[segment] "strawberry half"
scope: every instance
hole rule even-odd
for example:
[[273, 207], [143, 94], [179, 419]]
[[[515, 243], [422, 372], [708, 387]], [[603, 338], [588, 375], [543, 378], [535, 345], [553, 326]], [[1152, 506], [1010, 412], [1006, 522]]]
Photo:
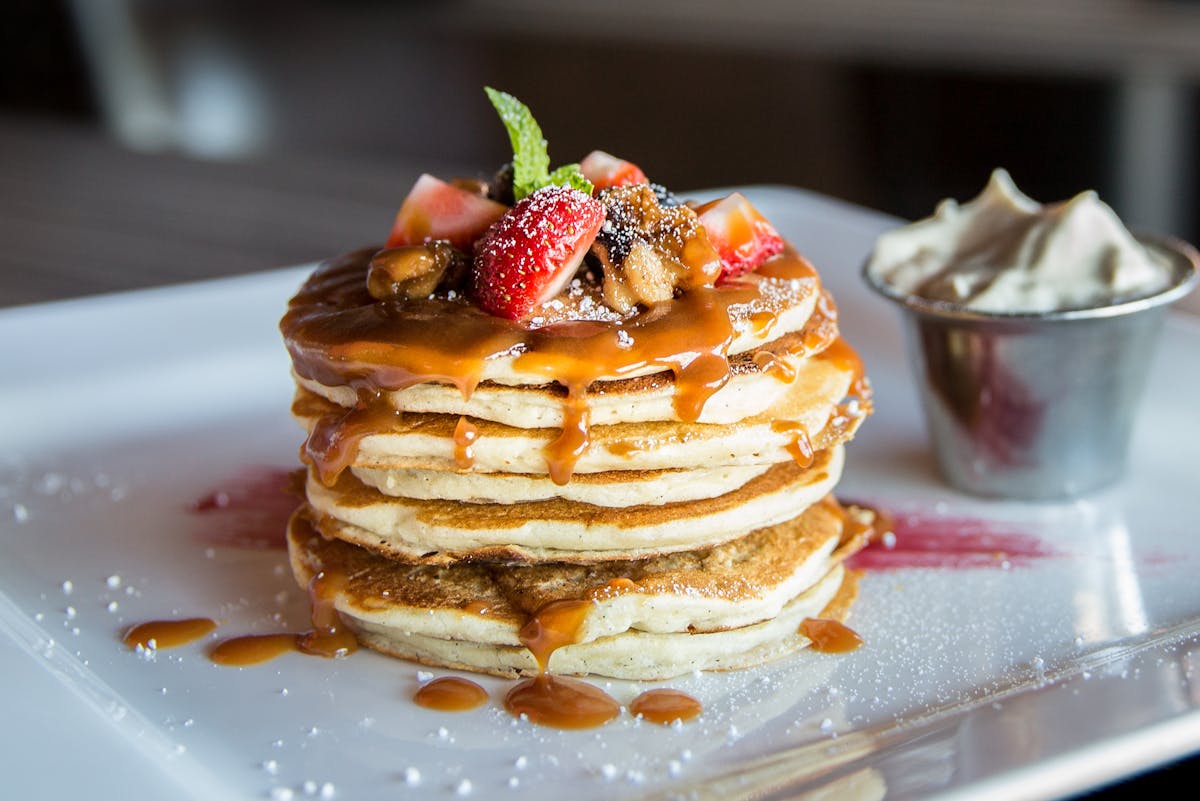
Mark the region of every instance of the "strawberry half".
[[637, 165], [600, 150], [595, 150], [588, 154], [580, 164], [580, 171], [593, 185], [597, 191], [612, 187], [648, 183], [647, 177]]
[[432, 240], [448, 240], [458, 249], [469, 253], [476, 240], [498, 219], [505, 213], [507, 207], [502, 204], [442, 181], [428, 174], [419, 177], [401, 206], [386, 244], [387, 248], [409, 245], [419, 245]]
[[603, 204], [578, 190], [559, 186], [548, 186], [534, 192], [518, 202], [488, 230], [479, 244], [472, 275], [472, 294], [482, 309], [493, 315], [510, 319], [521, 319], [538, 306], [556, 296], [572, 278], [605, 220]]
[[784, 248], [784, 241], [777, 231], [748, 201], [742, 194], [734, 192], [726, 197], [700, 206], [696, 211], [707, 232], [710, 243], [715, 247], [721, 259], [723, 267], [721, 278], [735, 277], [756, 269], [768, 258], [781, 252]]

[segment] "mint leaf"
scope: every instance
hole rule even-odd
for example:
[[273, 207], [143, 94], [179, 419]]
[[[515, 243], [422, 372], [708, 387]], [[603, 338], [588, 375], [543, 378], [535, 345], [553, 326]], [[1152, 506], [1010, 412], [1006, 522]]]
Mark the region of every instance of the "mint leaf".
[[550, 174], [547, 144], [537, 123], [528, 107], [508, 93], [485, 87], [486, 94], [499, 115], [508, 133], [513, 150], [513, 190], [516, 201], [545, 186], [560, 185], [575, 188], [590, 194], [594, 186], [580, 173], [578, 164], [563, 165]]
[[553, 171], [549, 176], [546, 185], [560, 185], [577, 189], [587, 194], [592, 194], [594, 186], [580, 171], [579, 164], [575, 163], [561, 166]]
[[500, 117], [509, 135], [513, 150], [514, 186], [514, 196], [518, 200], [535, 190], [548, 179], [549, 159], [544, 138], [540, 129], [527, 106], [509, 94], [485, 86], [485, 91]]

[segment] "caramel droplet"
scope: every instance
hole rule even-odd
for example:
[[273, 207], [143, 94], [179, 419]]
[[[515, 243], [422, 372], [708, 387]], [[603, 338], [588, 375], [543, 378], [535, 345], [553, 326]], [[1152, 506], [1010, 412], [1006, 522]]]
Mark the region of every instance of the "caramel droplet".
[[825, 653], [843, 653], [853, 651], [863, 644], [863, 639], [853, 630], [836, 620], [813, 618], [804, 618], [799, 627], [799, 633], [811, 640], [813, 650]]
[[602, 585], [589, 589], [586, 594], [587, 599], [605, 599], [612, 598], [638, 590], [638, 585], [631, 579], [624, 577], [617, 577]]
[[473, 467], [475, 460], [473, 446], [479, 435], [477, 427], [470, 422], [466, 417], [460, 417], [453, 434], [454, 450], [454, 457], [456, 465], [460, 470], [468, 470]]
[[794, 421], [776, 420], [771, 423], [771, 429], [777, 432], [791, 434], [791, 439], [785, 447], [797, 465], [804, 468], [810, 467], [814, 461], [816, 450], [807, 432], [801, 423]]
[[489, 614], [491, 610], [490, 606], [486, 602], [475, 600], [464, 603], [461, 608], [463, 611], [476, 616], [485, 616]]
[[543, 673], [534, 678], [523, 680], [511, 689], [505, 699], [505, 708], [515, 716], [525, 716], [533, 723], [563, 729], [582, 729], [600, 727], [620, 714], [620, 705], [603, 690], [584, 682]]
[[279, 634], [247, 635], [227, 639], [219, 643], [210, 651], [209, 656], [214, 663], [225, 666], [242, 667], [258, 664], [268, 661], [288, 652], [297, 650], [297, 634]]
[[644, 720], [663, 725], [668, 725], [676, 721], [686, 722], [699, 716], [703, 709], [702, 704], [691, 696], [674, 689], [661, 688], [644, 692], [635, 698], [630, 705], [630, 712], [635, 715], [640, 715]]
[[206, 618], [191, 618], [187, 619], [152, 621], [133, 626], [125, 635], [123, 641], [130, 648], [138, 647], [162, 649], [177, 647], [198, 640], [213, 631], [217, 624], [213, 620]]
[[414, 702], [421, 706], [441, 711], [466, 711], [477, 708], [487, 702], [487, 691], [475, 682], [459, 677], [442, 677], [431, 681], [422, 686], [414, 695]]

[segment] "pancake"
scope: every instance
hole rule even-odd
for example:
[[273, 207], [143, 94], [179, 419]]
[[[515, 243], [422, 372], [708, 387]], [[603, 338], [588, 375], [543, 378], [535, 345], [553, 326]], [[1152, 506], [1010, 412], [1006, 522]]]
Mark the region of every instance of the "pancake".
[[606, 562], [585, 566], [554, 564], [518, 566], [489, 563], [459, 563], [447, 566], [403, 565], [346, 542], [326, 539], [315, 527], [312, 509], [301, 508], [289, 524], [289, 552], [296, 579], [304, 585], [318, 572], [339, 577], [331, 603], [366, 644], [381, 651], [430, 664], [508, 675], [535, 672], [536, 664], [517, 636], [519, 628], [550, 602], [587, 598], [592, 602], [572, 644], [555, 652], [549, 666], [555, 673], [587, 673], [628, 678], [661, 678], [697, 669], [733, 669], [804, 647], [808, 643], [796, 630], [803, 617], [843, 616], [854, 594], [854, 579], [847, 579], [840, 562], [863, 546], [862, 535], [848, 532], [835, 505], [819, 502], [800, 515], [715, 548], [626, 562]]
[[[655, 374], [669, 368], [684, 369], [696, 352], [710, 351], [723, 358], [750, 351], [783, 336], [804, 330], [822, 298], [819, 279], [812, 265], [790, 248], [767, 267], [716, 287], [700, 288], [655, 305], [653, 312], [622, 316], [605, 309], [597, 288], [580, 284], [556, 311], [545, 306], [535, 329], [487, 314], [464, 298], [430, 298], [418, 305], [381, 310], [366, 286], [367, 266], [374, 251], [366, 248], [323, 263], [293, 297], [279, 325], [298, 375], [326, 386], [342, 386], [347, 373], [372, 376], [372, 385], [391, 392], [429, 381], [472, 387], [482, 382], [519, 386], [581, 382], [584, 388], [599, 380], [616, 380]], [[559, 368], [574, 360], [577, 372], [569, 376]], [[447, 352], [455, 355], [454, 364], [445, 363]]]
[[[551, 384], [510, 386], [494, 383], [480, 384], [466, 398], [455, 386], [430, 382], [381, 395], [387, 406], [401, 411], [459, 415], [494, 421], [521, 428], [557, 428], [563, 425], [566, 394], [562, 386]], [[634, 381], [597, 382], [588, 393], [589, 416], [595, 425], [681, 419], [675, 402], [676, 386], [671, 373], [657, 373]], [[780, 357], [775, 373], [759, 369], [752, 364], [732, 373], [728, 382], [707, 400], [697, 420], [706, 423], [729, 423], [762, 412], [787, 391], [788, 384], [778, 376], [796, 368], [803, 362], [803, 357]], [[354, 408], [357, 403], [357, 391], [347, 386], [330, 387], [295, 375], [298, 385], [344, 408]]]
[[350, 541], [397, 560], [446, 563], [458, 559], [585, 562], [638, 558], [714, 545], [793, 517], [831, 491], [841, 474], [845, 456], [841, 445], [815, 453], [812, 464], [805, 468], [793, 462], [779, 463], [732, 492], [712, 498], [661, 505], [646, 505], [617, 508], [597, 506], [560, 499], [508, 504], [463, 504], [458, 502], [389, 497], [365, 485], [349, 473], [343, 473], [333, 486], [326, 486], [309, 471], [306, 487], [307, 500], [321, 517], [320, 526], [325, 535]]
[[466, 503], [523, 503], [556, 498], [599, 506], [624, 508], [629, 506], [660, 505], [715, 497], [733, 491], [766, 471], [771, 465], [750, 465], [688, 470], [617, 471], [577, 474], [566, 485], [558, 485], [546, 476], [515, 473], [496, 473], [456, 472], [445, 470], [351, 468], [352, 474], [365, 485], [389, 496], [426, 500], [442, 500]]
[[[841, 563], [863, 544], [868, 528], [848, 519], [832, 495], [844, 467], [844, 447], [872, 408], [860, 358], [840, 336], [836, 308], [813, 266], [738, 194], [704, 205], [678, 205], [653, 186], [601, 187], [593, 194], [551, 185], [509, 199], [503, 183], [450, 185], [424, 175], [402, 207], [386, 249], [357, 251], [322, 264], [295, 293], [280, 324], [296, 387], [291, 413], [304, 429], [305, 501], [288, 526], [292, 571], [323, 615], [332, 609], [367, 647], [422, 663], [510, 676], [550, 672], [652, 680], [694, 671], [745, 668], [809, 646], [799, 627], [806, 617], [844, 618], [856, 594], [858, 576]], [[568, 641], [539, 666], [518, 633], [531, 622]], [[500, 218], [483, 231], [458, 231], [475, 212]], [[433, 196], [457, 198], [457, 211], [433, 204]]]
[[[831, 362], [810, 360], [797, 370], [790, 384], [780, 384], [786, 391], [764, 412], [728, 424], [649, 422], [589, 426], [587, 448], [574, 463], [575, 474], [635, 469], [648, 470], [776, 463], [793, 458], [798, 435], [805, 435], [817, 450], [849, 439], [867, 408], [838, 406], [852, 389], [852, 374]], [[455, 433], [461, 418], [451, 414], [378, 414], [374, 409], [351, 413], [301, 388], [294, 399], [292, 413], [310, 435], [310, 453], [321, 453], [324, 432], [311, 436], [317, 428], [364, 431], [351, 461], [357, 466], [378, 469], [414, 469], [545, 474], [548, 470], [546, 448], [562, 434], [559, 428], [519, 428], [476, 418], [466, 418], [473, 432], [468, 461]], [[852, 425], [827, 425], [840, 412], [857, 416]]]
[[[836, 320], [823, 316], [812, 330], [790, 334], [729, 360], [729, 380], [705, 401], [695, 421], [707, 423], [730, 423], [763, 412], [788, 392], [796, 372], [807, 368], [810, 374], [816, 369], [810, 363], [825, 361], [820, 354], [837, 336]], [[489, 381], [482, 382], [465, 394], [456, 385], [432, 381], [378, 394], [378, 401], [397, 411], [464, 415], [521, 428], [562, 427], [567, 389], [558, 383], [510, 385]], [[662, 371], [625, 379], [596, 381], [587, 388], [589, 416], [593, 425], [683, 419], [678, 401], [680, 388], [672, 371]], [[344, 385], [329, 386], [292, 372], [297, 385], [348, 410], [361, 404], [356, 388]], [[832, 366], [847, 368], [834, 362], [818, 375], [828, 375]], [[810, 383], [818, 378], [805, 376]]]
[[[630, 680], [661, 680], [698, 671], [732, 671], [757, 666], [807, 648], [812, 643], [797, 630], [805, 618], [837, 618], [836, 608], [848, 608], [857, 594], [856, 575], [843, 582], [846, 572], [839, 564], [820, 583], [788, 604], [777, 617], [753, 625], [727, 631], [703, 633], [650, 633], [634, 631], [583, 644], [563, 647], [556, 651], [551, 661], [555, 675], [591, 675]], [[510, 677], [535, 675], [537, 666], [529, 652], [521, 647], [474, 643], [415, 635], [395, 637], [392, 632], [369, 623], [358, 626], [351, 624], [360, 642], [377, 651], [424, 664]]]

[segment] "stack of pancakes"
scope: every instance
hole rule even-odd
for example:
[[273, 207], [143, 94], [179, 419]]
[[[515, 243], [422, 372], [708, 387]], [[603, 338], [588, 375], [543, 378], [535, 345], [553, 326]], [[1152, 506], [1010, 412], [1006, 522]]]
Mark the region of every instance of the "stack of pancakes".
[[863, 544], [865, 527], [833, 499], [847, 442], [870, 409], [867, 384], [854, 351], [838, 336], [836, 310], [812, 266], [790, 248], [758, 271], [721, 286], [695, 291], [630, 318], [607, 318], [587, 283], [577, 283], [536, 328], [487, 316], [459, 297], [387, 305], [371, 299], [364, 286], [370, 250], [325, 263], [296, 294], [281, 325], [298, 387], [292, 412], [307, 430], [305, 503], [291, 521], [289, 543], [293, 571], [303, 584], [319, 574], [336, 576], [330, 601], [365, 646], [427, 664], [507, 675], [536, 674], [539, 664], [517, 635], [523, 625], [553, 601], [588, 599], [592, 606], [568, 644], [555, 651], [549, 667], [555, 673], [646, 679], [754, 665], [810, 644], [799, 628], [804, 618], [843, 618], [855, 594], [855, 577], [841, 563]]

